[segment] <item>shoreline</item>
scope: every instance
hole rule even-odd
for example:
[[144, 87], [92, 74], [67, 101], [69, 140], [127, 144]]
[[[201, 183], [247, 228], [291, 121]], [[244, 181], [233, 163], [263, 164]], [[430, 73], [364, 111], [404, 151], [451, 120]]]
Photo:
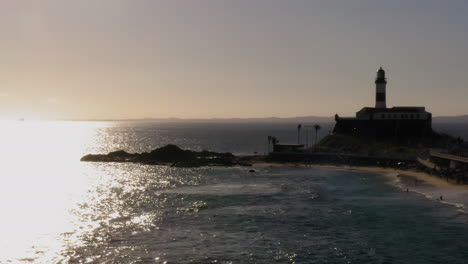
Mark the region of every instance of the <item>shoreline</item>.
[[263, 162], [253, 162], [252, 165], [257, 166], [289, 167], [301, 167], [322, 168], [339, 169], [354, 170], [377, 173], [382, 174], [390, 174], [392, 173], [405, 176], [414, 178], [425, 183], [438, 187], [444, 187], [457, 189], [464, 190], [468, 192], [468, 185], [464, 185], [452, 183], [433, 175], [424, 172], [413, 170], [407, 170], [391, 168], [380, 167], [374, 166], [362, 166], [340, 165], [325, 164], [295, 163], [285, 163]]
[[398, 188], [403, 192], [407, 191], [419, 194], [430, 200], [438, 202], [456, 207], [459, 211], [466, 214], [468, 206], [468, 185], [463, 185], [452, 183], [433, 175], [427, 173], [414, 170], [406, 170], [391, 168], [386, 168], [374, 166], [358, 166], [342, 165], [320, 164], [291, 163], [254, 162], [253, 166], [282, 167], [297, 167], [334, 169], [355, 171], [368, 172], [378, 174], [385, 176], [391, 181], [388, 183]]

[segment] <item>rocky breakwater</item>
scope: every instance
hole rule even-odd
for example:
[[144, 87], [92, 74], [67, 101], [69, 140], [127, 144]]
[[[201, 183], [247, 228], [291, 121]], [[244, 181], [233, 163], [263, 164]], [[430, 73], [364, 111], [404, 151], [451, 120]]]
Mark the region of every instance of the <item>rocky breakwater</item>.
[[212, 166], [250, 166], [247, 159], [234, 156], [232, 153], [221, 153], [203, 150], [199, 152], [188, 150], [184, 150], [175, 145], [166, 145], [166, 146], [152, 150], [151, 152], [137, 153], [129, 153], [123, 150], [111, 152], [107, 154], [87, 155], [81, 158], [81, 161], [86, 162], [128, 162], [159, 165], [168, 165], [178, 167], [189, 167]]

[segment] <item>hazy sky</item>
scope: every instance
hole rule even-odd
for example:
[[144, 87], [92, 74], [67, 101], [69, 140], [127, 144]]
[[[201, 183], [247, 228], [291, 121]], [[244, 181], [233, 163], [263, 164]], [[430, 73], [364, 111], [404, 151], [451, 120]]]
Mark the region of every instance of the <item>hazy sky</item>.
[[435, 115], [468, 114], [468, 0], [324, 0], [320, 1], [306, 0], [165, 0], [0, 0], [0, 118], [132, 118], [155, 117], [205, 118], [218, 117], [249, 117], [352, 114], [364, 106], [373, 106], [375, 95], [374, 77], [379, 65], [388, 70], [387, 105], [424, 105]]

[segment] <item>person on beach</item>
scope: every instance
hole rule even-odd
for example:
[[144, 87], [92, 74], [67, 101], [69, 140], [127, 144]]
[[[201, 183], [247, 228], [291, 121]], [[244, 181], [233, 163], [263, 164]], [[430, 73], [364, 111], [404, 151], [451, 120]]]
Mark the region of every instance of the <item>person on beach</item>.
[[440, 199], [441, 202], [443, 200], [443, 196], [441, 194]]

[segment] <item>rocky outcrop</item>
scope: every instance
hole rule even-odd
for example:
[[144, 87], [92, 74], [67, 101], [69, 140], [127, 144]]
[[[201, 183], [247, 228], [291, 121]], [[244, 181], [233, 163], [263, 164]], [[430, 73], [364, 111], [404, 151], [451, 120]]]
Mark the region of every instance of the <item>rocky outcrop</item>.
[[197, 152], [197, 151], [184, 150], [175, 145], [167, 145], [163, 147], [155, 149], [151, 152], [137, 153], [129, 153], [122, 150], [111, 152], [107, 154], [87, 155], [81, 158], [81, 161], [88, 162], [131, 162], [147, 164], [166, 165], [181, 167], [219, 166], [232, 166], [237, 165], [248, 166], [249, 164], [230, 153], [221, 153], [206, 151]]

